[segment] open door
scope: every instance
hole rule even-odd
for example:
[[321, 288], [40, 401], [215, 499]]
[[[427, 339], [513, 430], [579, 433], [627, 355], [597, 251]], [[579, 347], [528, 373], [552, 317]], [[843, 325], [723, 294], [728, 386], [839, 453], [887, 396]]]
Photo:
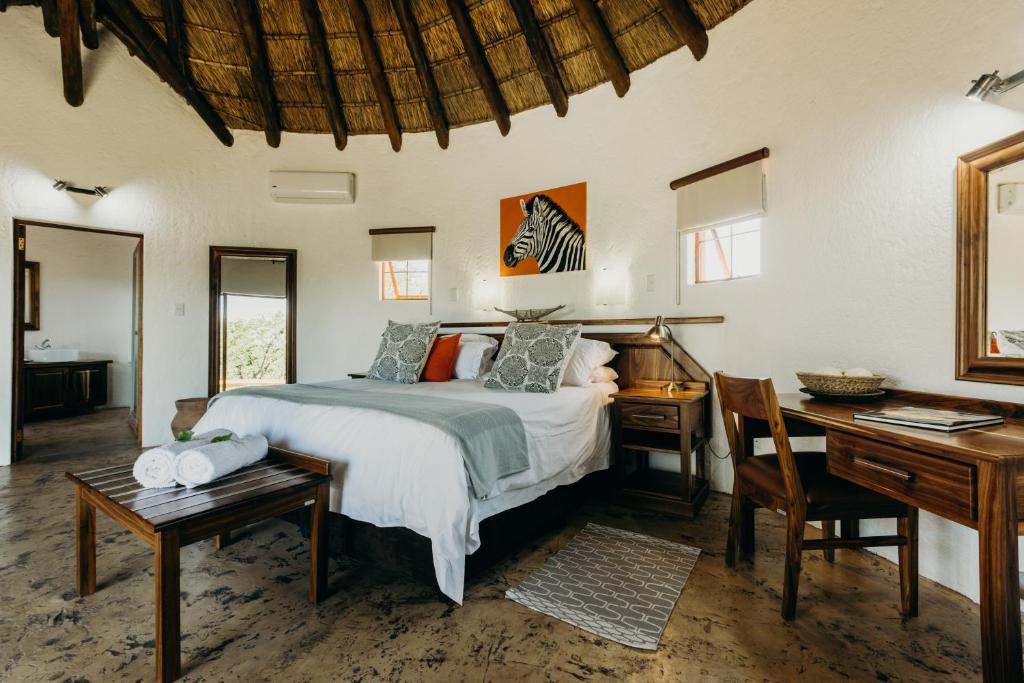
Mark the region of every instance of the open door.
[[208, 391], [210, 396], [235, 387], [294, 383], [296, 379], [296, 284], [297, 254], [295, 250], [213, 246], [211, 250], [210, 271], [210, 326]]
[[130, 423], [135, 434], [138, 445], [142, 445], [141, 434], [142, 430], [141, 419], [141, 407], [142, 403], [141, 388], [141, 371], [142, 349], [141, 342], [142, 298], [142, 267], [143, 248], [141, 240], [133, 252], [132, 287], [131, 373], [131, 379], [132, 393], [129, 406]]
[[13, 306], [14, 316], [13, 321], [12, 368], [12, 444], [11, 448], [12, 462], [16, 462], [22, 457], [24, 417], [23, 410], [23, 381], [22, 370], [24, 354], [24, 331], [25, 327], [24, 316], [26, 296], [24, 275], [25, 263], [26, 232], [24, 223], [15, 220], [13, 228], [14, 242], [13, 267], [14, 280], [13, 289]]

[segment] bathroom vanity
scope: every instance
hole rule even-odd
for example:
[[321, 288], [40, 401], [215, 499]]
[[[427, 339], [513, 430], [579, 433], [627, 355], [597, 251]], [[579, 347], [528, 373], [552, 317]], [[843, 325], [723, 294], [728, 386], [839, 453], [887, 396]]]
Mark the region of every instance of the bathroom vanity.
[[26, 361], [23, 366], [24, 398], [24, 417], [26, 421], [48, 419], [73, 415], [89, 411], [108, 402], [108, 380], [110, 360], [76, 360], [74, 361], [44, 362]]

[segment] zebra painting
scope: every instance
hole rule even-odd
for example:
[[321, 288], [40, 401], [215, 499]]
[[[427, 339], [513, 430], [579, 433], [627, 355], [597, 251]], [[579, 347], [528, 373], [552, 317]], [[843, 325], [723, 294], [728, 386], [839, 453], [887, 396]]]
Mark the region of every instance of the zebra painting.
[[519, 204], [524, 217], [503, 253], [503, 262], [509, 269], [514, 268], [530, 257], [535, 257], [539, 273], [578, 271], [586, 269], [586, 245], [584, 232], [562, 207], [546, 194], [537, 194], [527, 199], [519, 199]]

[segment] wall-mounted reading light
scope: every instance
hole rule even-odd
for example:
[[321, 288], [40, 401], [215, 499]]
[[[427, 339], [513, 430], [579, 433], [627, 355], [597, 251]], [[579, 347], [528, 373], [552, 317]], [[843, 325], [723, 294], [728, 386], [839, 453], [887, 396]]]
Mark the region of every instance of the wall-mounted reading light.
[[105, 197], [110, 194], [111, 188], [103, 186], [96, 186], [92, 188], [84, 188], [73, 186], [69, 182], [57, 179], [53, 184], [53, 188], [58, 191], [65, 191], [80, 194], [99, 197]]
[[1002, 94], [1024, 83], [1024, 71], [1020, 71], [1005, 79], [998, 76], [998, 69], [989, 74], [983, 74], [976, 80], [972, 81], [973, 84], [965, 96], [970, 100], [980, 102], [985, 100], [992, 94]]

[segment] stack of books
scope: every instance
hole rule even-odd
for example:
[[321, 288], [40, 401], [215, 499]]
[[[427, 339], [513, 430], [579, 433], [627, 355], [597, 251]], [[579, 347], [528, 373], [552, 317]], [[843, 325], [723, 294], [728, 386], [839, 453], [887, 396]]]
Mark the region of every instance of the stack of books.
[[907, 426], [946, 432], [954, 432], [967, 429], [1002, 424], [1004, 420], [999, 416], [975, 414], [957, 411], [932, 409], [909, 406], [868, 412], [854, 413], [854, 419]]

